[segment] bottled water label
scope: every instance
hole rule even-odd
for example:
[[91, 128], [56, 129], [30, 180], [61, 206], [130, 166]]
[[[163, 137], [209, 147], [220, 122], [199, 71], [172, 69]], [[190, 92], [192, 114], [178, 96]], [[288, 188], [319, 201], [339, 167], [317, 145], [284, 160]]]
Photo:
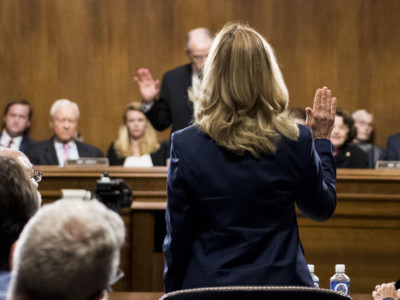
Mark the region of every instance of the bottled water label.
[[349, 295], [350, 286], [350, 282], [344, 282], [342, 281], [338, 282], [332, 281], [330, 284], [330, 288], [331, 290], [339, 292], [344, 294]]

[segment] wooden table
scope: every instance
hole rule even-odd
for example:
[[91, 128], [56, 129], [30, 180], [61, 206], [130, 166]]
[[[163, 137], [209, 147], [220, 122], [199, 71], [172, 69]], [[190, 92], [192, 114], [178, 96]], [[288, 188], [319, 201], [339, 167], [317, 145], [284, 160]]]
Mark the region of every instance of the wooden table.
[[108, 294], [108, 300], [157, 300], [165, 293], [157, 292], [114, 292]]
[[[376, 284], [397, 280], [399, 275], [400, 257], [400, 171], [361, 170], [339, 169], [337, 180], [337, 190], [338, 202], [336, 212], [329, 221], [321, 223], [313, 221], [298, 214], [299, 230], [307, 261], [315, 265], [315, 271], [320, 280], [320, 287], [329, 289], [329, 278], [333, 275], [335, 264], [342, 263], [346, 264], [346, 272], [351, 278], [351, 293], [370, 295]], [[134, 198], [132, 206], [121, 211], [127, 229], [127, 242], [121, 253], [121, 267], [125, 273], [125, 277], [113, 287], [118, 291], [126, 291], [163, 292], [162, 274], [164, 265], [162, 253], [156, 250], [155, 240], [158, 216], [164, 214], [166, 199], [166, 187], [167, 167], [157, 167], [148, 169], [115, 167], [101, 168], [60, 168], [56, 166], [36, 166], [36, 169], [43, 171], [43, 179], [38, 186], [45, 202], [55, 201], [61, 197], [60, 188], [95, 190], [96, 181], [105, 170], [113, 178], [122, 178], [132, 187]]]

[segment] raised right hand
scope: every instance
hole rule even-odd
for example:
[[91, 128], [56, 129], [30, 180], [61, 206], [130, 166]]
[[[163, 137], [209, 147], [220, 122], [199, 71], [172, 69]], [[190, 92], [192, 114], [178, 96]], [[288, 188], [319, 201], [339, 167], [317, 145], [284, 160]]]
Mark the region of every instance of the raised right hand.
[[146, 104], [150, 104], [154, 102], [154, 101], [157, 97], [160, 91], [160, 81], [158, 80], [154, 80], [149, 70], [145, 68], [140, 68], [137, 73], [139, 74], [133, 78], [137, 83], [139, 87], [142, 98]]
[[332, 131], [335, 119], [336, 109], [336, 98], [332, 98], [331, 90], [328, 90], [326, 86], [321, 89], [317, 89], [314, 101], [313, 110], [309, 107], [306, 108], [307, 117], [306, 121], [306, 125], [312, 129], [314, 139], [329, 139]]

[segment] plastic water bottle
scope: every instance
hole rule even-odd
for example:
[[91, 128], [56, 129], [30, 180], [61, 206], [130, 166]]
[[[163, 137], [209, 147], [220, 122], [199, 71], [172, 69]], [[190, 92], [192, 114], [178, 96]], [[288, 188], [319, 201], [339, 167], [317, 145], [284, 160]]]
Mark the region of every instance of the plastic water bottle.
[[350, 295], [350, 279], [345, 273], [345, 265], [343, 264], [339, 264], [335, 265], [335, 272], [336, 272], [330, 279], [330, 289], [334, 291], [340, 292], [347, 295]]
[[319, 287], [319, 278], [315, 275], [314, 270], [314, 265], [312, 264], [308, 264], [308, 268], [309, 270], [313, 281], [314, 287]]

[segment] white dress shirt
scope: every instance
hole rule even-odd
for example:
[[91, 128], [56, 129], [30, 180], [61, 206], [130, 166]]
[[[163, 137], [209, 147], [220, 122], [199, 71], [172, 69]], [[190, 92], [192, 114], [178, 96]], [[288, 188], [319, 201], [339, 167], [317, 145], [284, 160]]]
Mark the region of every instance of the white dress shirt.
[[153, 167], [151, 156], [148, 154], [138, 157], [130, 156], [125, 159], [123, 167]]
[[[1, 136], [0, 142], [0, 146], [7, 147], [8, 147], [11, 137], [10, 137], [5, 129], [3, 129]], [[23, 136], [21, 136], [23, 135], [12, 138], [13, 141], [10, 147], [10, 149], [12, 149], [19, 150], [21, 142], [22, 142]]]

